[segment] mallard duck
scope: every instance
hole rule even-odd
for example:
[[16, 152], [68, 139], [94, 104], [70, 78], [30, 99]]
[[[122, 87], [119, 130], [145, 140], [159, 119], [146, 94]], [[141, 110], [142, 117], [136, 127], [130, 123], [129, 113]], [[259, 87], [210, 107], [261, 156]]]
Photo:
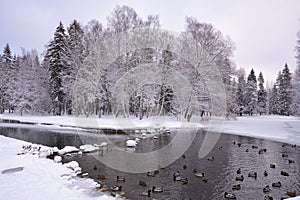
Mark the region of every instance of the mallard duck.
[[261, 154], [266, 153], [267, 149], [260, 149], [258, 153]]
[[173, 173], [173, 177], [179, 177], [180, 176], [180, 172], [178, 170], [177, 172]]
[[249, 149], [246, 149], [245, 152], [249, 152]]
[[228, 199], [236, 199], [236, 196], [234, 194], [225, 192], [224, 195], [225, 198]]
[[256, 179], [257, 177], [257, 172], [249, 172], [248, 175], [248, 177], [251, 177]]
[[116, 185], [112, 187], [111, 188], [111, 189], [113, 192], [122, 191], [122, 186], [118, 186]]
[[277, 166], [273, 163], [271, 163], [270, 166], [270, 168], [275, 168]]
[[144, 192], [140, 195], [150, 197], [151, 195], [151, 190], [149, 190]]
[[197, 169], [195, 167], [193, 170], [193, 173], [197, 173]]
[[282, 156], [283, 158], [287, 158], [289, 156], [287, 154], [283, 153]]
[[291, 192], [289, 191], [285, 193], [287, 194], [285, 195], [288, 195], [290, 197], [296, 197], [296, 191]]
[[272, 197], [268, 195], [267, 195], [263, 198], [266, 200], [273, 200], [273, 197]]
[[202, 173], [198, 172], [200, 173], [195, 173], [195, 176], [199, 178], [203, 178], [204, 177], [204, 173]]
[[290, 164], [291, 163], [295, 163], [295, 161], [290, 159], [288, 159], [288, 163]]
[[270, 188], [269, 185], [266, 185], [263, 189], [264, 194], [265, 193], [270, 192]]
[[208, 182], [208, 178], [206, 177], [202, 177], [202, 181], [206, 183]]
[[95, 170], [97, 170], [97, 166], [95, 164], [93, 168]]
[[153, 171], [149, 171], [151, 172], [147, 172], [147, 176], [152, 177], [154, 177], [155, 176], [155, 172]]
[[188, 184], [188, 179], [186, 177], [185, 179], [181, 179], [182, 185]]
[[176, 181], [182, 181], [182, 177], [180, 176], [176, 176], [178, 177], [173, 177], [173, 180]]
[[237, 171], [237, 174], [241, 174], [241, 169], [240, 167]]
[[238, 147], [241, 147], [242, 144], [241, 143], [237, 143]]
[[145, 181], [139, 180], [139, 185], [143, 186], [147, 186], [146, 182]]
[[268, 176], [268, 173], [266, 169], [263, 174], [265, 175], [263, 176]]
[[157, 187], [153, 186], [152, 188], [152, 192], [156, 193], [160, 193], [163, 192], [163, 188], [161, 187]]
[[257, 149], [258, 147], [259, 146], [253, 145], [252, 144], [252, 149]]
[[281, 171], [281, 175], [284, 176], [289, 176], [289, 174], [287, 172], [283, 171]]
[[120, 182], [125, 182], [125, 177], [117, 176], [117, 181]]
[[236, 179], [236, 181], [243, 181], [244, 180], [244, 176], [242, 174], [241, 176], [237, 176]]
[[105, 175], [98, 175], [97, 178], [100, 179], [106, 179]]
[[232, 190], [240, 190], [241, 189], [241, 185], [239, 184], [235, 185], [233, 185], [232, 188]]
[[187, 164], [184, 164], [183, 167], [183, 169], [187, 169]]
[[210, 161], [214, 161], [214, 157], [212, 156], [210, 157], [208, 157], [207, 160]]
[[280, 181], [274, 183], [272, 183], [272, 187], [281, 187], [282, 185]]
[[182, 156], [182, 158], [184, 158], [185, 160], [186, 157], [184, 153]]

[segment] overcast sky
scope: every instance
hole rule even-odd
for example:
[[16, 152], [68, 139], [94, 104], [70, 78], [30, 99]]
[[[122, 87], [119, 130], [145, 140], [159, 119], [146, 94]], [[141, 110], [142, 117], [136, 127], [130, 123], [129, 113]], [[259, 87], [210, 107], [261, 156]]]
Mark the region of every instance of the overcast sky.
[[28, 50], [36, 48], [40, 54], [45, 50], [45, 46], [53, 36], [53, 34], [60, 20], [64, 23], [65, 27], [69, 25], [73, 19], [76, 19], [84, 25], [92, 19], [96, 19], [105, 25], [107, 17], [116, 5], [127, 5], [131, 7], [143, 18], [150, 14], [159, 14], [162, 27], [168, 29], [179, 32], [183, 31], [185, 24], [185, 18], [188, 16], [196, 17], [200, 22], [205, 22], [210, 23], [235, 42], [236, 49], [234, 53], [234, 61], [238, 67], [245, 67], [247, 74], [253, 66], [258, 76], [260, 69], [269, 81], [273, 81], [279, 70], [283, 68], [286, 61], [293, 72], [296, 66], [294, 49], [296, 44], [296, 34], [300, 29], [300, 0], [251, 0], [247, 1], [235, 0], [214, 0], [208, 1], [196, 0], [192, 1], [188, 0], [116, 0], [88, 0], [84, 1], [74, 0], [53, 0], [49, 1], [33, 0], [0, 0], [0, 47], [2, 52], [6, 43], [10, 44], [13, 52], [19, 54], [21, 46]]

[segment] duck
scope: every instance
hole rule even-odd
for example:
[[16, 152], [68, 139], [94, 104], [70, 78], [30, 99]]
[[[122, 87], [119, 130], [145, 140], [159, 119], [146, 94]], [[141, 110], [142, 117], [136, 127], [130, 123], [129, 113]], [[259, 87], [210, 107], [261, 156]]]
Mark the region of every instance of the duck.
[[236, 199], [236, 196], [234, 194], [225, 192], [224, 195], [225, 198], [228, 199]]
[[241, 143], [237, 143], [238, 147], [241, 147], [242, 144]]
[[173, 177], [173, 180], [176, 181], [182, 181], [182, 177], [180, 176], [176, 176], [178, 177]]
[[266, 153], [267, 149], [260, 149], [258, 153], [261, 154]]
[[296, 197], [296, 191], [290, 192], [292, 191], [288, 191], [287, 193], [286, 191], [286, 195], [288, 195], [290, 197]]
[[105, 175], [98, 175], [97, 178], [99, 179], [103, 179], [101, 180], [106, 179]]
[[160, 193], [163, 192], [163, 187], [157, 187], [153, 186], [152, 188], [152, 192], [156, 193]]
[[270, 166], [270, 168], [275, 168], [277, 166], [273, 163], [271, 163]]
[[266, 169], [263, 174], [265, 175], [263, 176], [268, 176], [268, 173]]
[[268, 195], [267, 195], [263, 198], [266, 200], [273, 200], [273, 197], [272, 197]]
[[214, 161], [214, 157], [212, 156], [211, 156], [206, 159], [209, 161]]
[[290, 147], [295, 148], [296, 148], [296, 144], [295, 144]]
[[270, 188], [269, 185], [266, 185], [263, 189], [264, 194], [265, 193], [270, 192]]
[[195, 173], [195, 176], [199, 178], [201, 178], [205, 177], [204, 174], [204, 173], [197, 172], [199, 173]]
[[180, 172], [178, 170], [177, 172], [173, 173], [173, 177], [179, 177], [180, 176]]
[[251, 177], [256, 179], [257, 177], [257, 172], [249, 172], [248, 175], [248, 177]]
[[208, 178], [206, 177], [202, 177], [202, 181], [206, 183], [208, 182]]
[[287, 154], [283, 153], [282, 156], [283, 158], [287, 158], [289, 156]]
[[220, 150], [224, 149], [223, 148], [223, 146], [221, 146], [217, 149]]
[[233, 185], [232, 188], [232, 190], [240, 190], [241, 189], [241, 185], [239, 184], [235, 185]]
[[139, 180], [139, 185], [143, 186], [147, 186], [146, 182], [145, 181]]
[[258, 147], [259, 146], [253, 145], [252, 144], [252, 149], [257, 149]]
[[183, 167], [183, 169], [187, 169], [187, 164], [184, 164]]
[[125, 177], [117, 176], [117, 181], [120, 182], [125, 182]]
[[149, 188], [149, 190], [142, 193], [141, 195], [144, 196], [150, 197], [151, 195], [151, 190]]
[[93, 168], [95, 170], [97, 170], [97, 166], [95, 164]]
[[281, 175], [284, 176], [289, 176], [289, 174], [287, 172], [283, 171], [281, 171]]
[[181, 179], [182, 185], [184, 185], [188, 184], [188, 179], [186, 177], [185, 179]]
[[185, 154], [183, 154], [182, 157], [184, 160], [186, 158]]
[[295, 163], [295, 161], [290, 159], [288, 159], [288, 163], [291, 164], [291, 163]]
[[241, 176], [237, 176], [236, 179], [236, 181], [243, 181], [244, 180], [244, 176], [242, 174]]
[[236, 141], [233, 141], [234, 146], [236, 143]]
[[193, 173], [197, 173], [197, 169], [195, 167], [193, 170]]
[[148, 177], [154, 177], [155, 176], [155, 172], [153, 171], [148, 171], [147, 174]]
[[111, 188], [111, 189], [113, 192], [122, 191], [122, 186], [118, 186], [116, 185], [112, 187]]
[[245, 152], [249, 152], [249, 151], [248, 147], [245, 151]]
[[282, 185], [280, 181], [274, 183], [272, 183], [272, 187], [281, 187]]
[[237, 171], [237, 174], [241, 174], [241, 169], [240, 167]]

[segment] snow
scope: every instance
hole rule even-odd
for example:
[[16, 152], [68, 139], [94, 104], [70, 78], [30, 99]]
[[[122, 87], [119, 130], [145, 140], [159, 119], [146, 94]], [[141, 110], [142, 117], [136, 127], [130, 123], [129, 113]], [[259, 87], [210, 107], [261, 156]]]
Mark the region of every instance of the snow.
[[135, 140], [127, 140], [126, 142], [126, 146], [129, 147], [136, 147], [137, 143]]
[[[98, 148], [94, 146], [89, 144], [84, 144], [86, 145], [81, 145], [80, 148], [80, 150], [84, 153], [94, 152], [100, 149], [98, 149]], [[101, 144], [100, 145], [101, 147]]]
[[72, 153], [79, 152], [79, 149], [73, 146], [65, 146], [64, 148], [58, 151], [60, 155], [61, 154]]
[[[105, 200], [116, 199], [99, 192], [96, 193], [95, 188], [98, 184], [91, 179], [89, 179], [76, 177], [76, 173], [73, 171], [78, 169], [79, 165], [74, 162], [63, 165], [60, 163], [56, 163], [49, 159], [43, 158], [39, 158], [38, 154], [33, 154], [37, 149], [33, 151], [33, 144], [30, 151], [28, 148], [27, 153], [21, 151], [23, 145], [30, 147], [30, 143], [6, 137], [0, 135], [0, 153], [1, 157], [0, 168], [0, 172], [9, 169], [21, 169], [23, 166], [23, 170], [13, 170], [9, 173], [0, 174], [0, 197], [4, 197], [11, 200], [22, 199], [38, 200], [42, 199], [49, 200], [53, 199], [76, 200], [89, 200], [96, 199]], [[49, 149], [48, 147], [43, 147], [44, 150]], [[70, 169], [65, 166], [73, 167]]]
[[224, 133], [240, 135], [266, 139], [287, 143], [300, 145], [300, 118], [289, 116], [279, 116], [273, 115], [275, 116], [248, 116], [238, 117], [237, 120], [226, 121], [224, 122], [222, 132]]

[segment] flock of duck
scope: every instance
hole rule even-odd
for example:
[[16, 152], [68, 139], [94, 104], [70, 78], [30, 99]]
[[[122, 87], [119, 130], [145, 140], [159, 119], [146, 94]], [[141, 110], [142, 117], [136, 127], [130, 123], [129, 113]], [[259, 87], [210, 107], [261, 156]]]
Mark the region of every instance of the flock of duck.
[[[224, 193], [224, 199], [237, 199], [235, 192], [242, 190], [242, 185], [238, 182], [243, 182], [246, 176], [242, 168], [238, 168], [236, 171], [235, 178], [236, 183], [231, 188], [232, 192], [226, 191]], [[122, 190], [122, 184], [119, 183], [123, 182], [124, 185], [126, 181], [125, 177], [120, 176], [116, 176], [116, 181], [118, 184], [110, 188], [106, 188], [106, 190], [109, 190], [113, 196], [119, 195], [121, 196], [125, 194]], [[273, 200], [273, 197], [271, 195], [271, 188], [278, 188], [282, 187], [282, 183], [279, 181], [263, 186], [265, 187], [261, 188], [264, 194], [264, 200]], [[142, 196], [151, 197], [152, 194], [157, 193], [163, 193], [165, 188], [152, 185], [148, 189], [140, 194]], [[178, 182], [183, 185], [187, 185], [189, 183], [188, 178], [182, 176], [179, 169], [173, 173], [172, 177], [174, 182]], [[204, 172], [200, 172], [195, 168], [191, 171], [193, 171], [194, 177], [199, 179], [206, 183], [208, 182], [208, 178]], [[265, 170], [263, 176], [267, 177], [270, 173], [274, 173], [270, 171], [276, 168], [276, 163], [270, 163], [270, 170]], [[153, 177], [160, 173], [161, 168], [153, 171], [146, 172], [147, 177]], [[282, 155], [283, 160], [290, 164], [295, 163], [295, 161], [289, 158], [288, 154], [284, 153]], [[252, 171], [248, 173], [247, 177], [255, 179], [259, 178], [257, 171]], [[293, 197], [297, 196], [296, 191], [286, 191], [285, 194], [289, 197]], [[149, 186], [145, 180], [139, 180], [137, 184], [144, 187]], [[267, 149], [263, 148], [258, 150], [258, 154], [263, 154], [267, 153]], [[281, 176], [289, 177], [289, 173], [282, 170], [280, 173]], [[234, 140], [233, 145], [237, 145], [238, 147], [242, 147], [242, 143], [236, 142]], [[207, 161], [213, 161], [215, 160], [214, 156], [207, 157]], [[186, 164], [184, 164], [181, 170], [186, 170], [189, 166]], [[104, 179], [107, 178], [103, 175], [99, 175], [97, 179]], [[251, 149], [258, 149], [258, 146], [252, 145]], [[223, 147], [222, 146], [217, 149], [222, 151]], [[296, 145], [292, 145], [291, 148], [296, 148]], [[183, 160], [187, 156], [182, 155]], [[97, 170], [97, 166], [94, 166], [94, 170]], [[244, 151], [249, 152], [249, 148]], [[283, 196], [281, 199], [285, 199]], [[287, 145], [284, 144], [283, 147]]]
[[[264, 199], [267, 200], [273, 200], [273, 197], [269, 194], [271, 191], [271, 187], [275, 188], [279, 188], [282, 187], [282, 183], [280, 181], [276, 181], [269, 185], [265, 185], [262, 189], [263, 193], [265, 194]], [[243, 182], [244, 180], [244, 176], [240, 174], [242, 174], [242, 170], [240, 167], [236, 172], [236, 176], [235, 181], [239, 182]], [[224, 194], [224, 198], [227, 199], [237, 199], [236, 195], [233, 193], [225, 192]], [[281, 197], [281, 199], [285, 199], [289, 197], [297, 197], [296, 196], [296, 191], [286, 191], [286, 193], [285, 193], [288, 197]], [[282, 157], [287, 163], [292, 164], [290, 163], [295, 163], [295, 161], [291, 159], [285, 159], [288, 158], [288, 154], [282, 153]], [[254, 171], [252, 171], [248, 173], [248, 177], [256, 179], [258, 178], [258, 173]], [[239, 190], [241, 190], [241, 184], [236, 184], [232, 186], [232, 191]], [[263, 154], [267, 152], [267, 148], [263, 148], [258, 151], [258, 154]], [[279, 175], [284, 176], [288, 177], [289, 173], [285, 171], [281, 171]], [[276, 164], [274, 163], [270, 163], [270, 169], [274, 169], [276, 168]], [[269, 174], [268, 170], [264, 170], [263, 176], [267, 177]], [[234, 141], [233, 144], [239, 146], [237, 147], [242, 147], [242, 143], [238, 143]], [[252, 149], [258, 149], [258, 146], [254, 145], [252, 145]], [[292, 148], [296, 148], [296, 145], [291, 145]], [[282, 147], [288, 146], [287, 145], [287, 144], [283, 144]], [[249, 152], [249, 148], [244, 151]]]

